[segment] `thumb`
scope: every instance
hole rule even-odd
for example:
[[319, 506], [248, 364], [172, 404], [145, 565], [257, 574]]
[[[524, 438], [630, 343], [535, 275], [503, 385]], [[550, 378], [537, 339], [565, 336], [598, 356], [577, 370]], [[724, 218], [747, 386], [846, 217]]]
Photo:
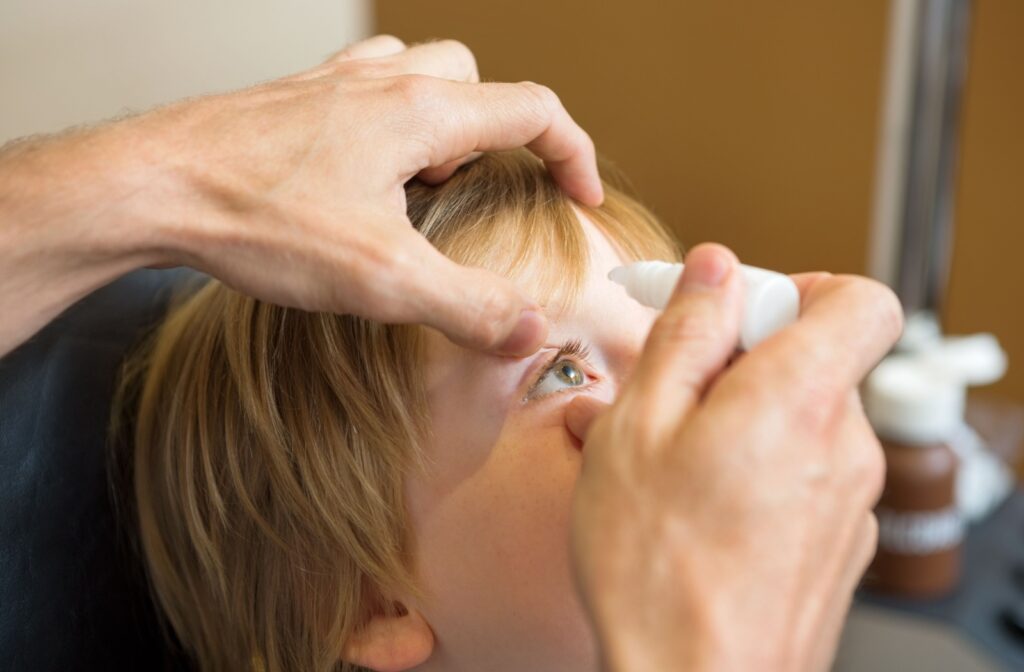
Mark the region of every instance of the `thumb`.
[[702, 244], [692, 249], [686, 258], [684, 272], [666, 308], [653, 326], [633, 375], [623, 390], [622, 397], [629, 398], [651, 423], [654, 436], [677, 425], [699, 401], [708, 385], [727, 363], [738, 341], [743, 297], [743, 283], [737, 259], [731, 251], [718, 244]]
[[569, 430], [581, 443], [585, 443], [590, 429], [595, 419], [611, 405], [590, 396], [577, 396], [566, 408], [566, 424]]
[[547, 320], [540, 306], [511, 281], [484, 269], [460, 266], [443, 255], [418, 233], [411, 230], [409, 238], [401, 242], [410, 246], [402, 256], [410, 261], [397, 273], [399, 284], [396, 298], [406, 305], [401, 321], [425, 324], [442, 332], [453, 342], [468, 348], [509, 356], [524, 357], [533, 353], [545, 342], [548, 330]]

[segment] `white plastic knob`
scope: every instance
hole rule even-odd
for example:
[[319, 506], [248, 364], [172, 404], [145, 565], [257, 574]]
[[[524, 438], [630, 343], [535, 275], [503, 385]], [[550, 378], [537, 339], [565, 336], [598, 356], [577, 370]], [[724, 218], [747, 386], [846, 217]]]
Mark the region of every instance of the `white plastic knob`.
[[[799, 315], [800, 301], [799, 291], [792, 279], [781, 273], [744, 265], [740, 267], [746, 284], [746, 296], [740, 336], [740, 347], [744, 350], [749, 350], [781, 329], [795, 321]], [[660, 310], [664, 309], [682, 273], [684, 265], [658, 261], [641, 261], [618, 267], [609, 272], [608, 278], [623, 286], [630, 296], [644, 305]]]
[[945, 337], [933, 346], [918, 353], [918, 357], [928, 366], [960, 379], [970, 386], [988, 385], [1001, 379], [1005, 374], [1007, 367], [1007, 356], [994, 335], [989, 333], [979, 333], [969, 336]]

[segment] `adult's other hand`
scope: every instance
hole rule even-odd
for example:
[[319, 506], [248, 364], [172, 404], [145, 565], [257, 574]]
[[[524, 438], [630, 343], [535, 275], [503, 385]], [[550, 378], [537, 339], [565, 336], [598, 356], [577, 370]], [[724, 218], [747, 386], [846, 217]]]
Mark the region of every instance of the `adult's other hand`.
[[871, 510], [883, 486], [884, 464], [880, 447], [864, 415], [856, 391], [858, 382], [889, 349], [901, 331], [902, 315], [898, 301], [886, 287], [867, 279], [816, 274], [795, 276], [802, 293], [801, 319], [726, 367], [737, 341], [743, 286], [734, 255], [717, 245], [695, 247], [669, 306], [655, 324], [636, 368], [611, 409], [580, 396], [568, 409], [569, 428], [584, 440], [582, 472], [574, 499], [573, 555], [578, 585], [600, 640], [607, 670], [824, 670], [830, 665], [855, 586], [874, 553], [878, 527]]
[[241, 291], [271, 302], [305, 309], [357, 314], [387, 322], [419, 322], [438, 328], [459, 344], [515, 355], [530, 354], [544, 341], [547, 325], [533, 301], [510, 282], [489, 273], [452, 264], [412, 229], [406, 216], [403, 183], [415, 176], [437, 183], [481, 151], [527, 147], [543, 159], [558, 182], [581, 203], [598, 204], [603, 197], [591, 141], [548, 88], [532, 83], [480, 83], [473, 54], [459, 42], [439, 41], [408, 47], [395, 37], [378, 36], [348, 47], [314, 69], [240, 91], [187, 100], [124, 120], [48, 138], [28, 138], [0, 152], [0, 313], [0, 355], [12, 349], [80, 296], [136, 267], [183, 264], [201, 269]]

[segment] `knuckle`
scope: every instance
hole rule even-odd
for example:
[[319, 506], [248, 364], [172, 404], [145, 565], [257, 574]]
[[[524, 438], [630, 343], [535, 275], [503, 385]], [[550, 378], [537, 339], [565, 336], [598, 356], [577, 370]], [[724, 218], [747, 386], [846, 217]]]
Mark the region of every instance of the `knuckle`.
[[549, 115], [558, 109], [562, 106], [560, 99], [556, 93], [549, 87], [533, 82], [523, 82], [522, 85], [525, 89], [535, 100], [539, 108], [543, 110]]
[[902, 306], [897, 296], [892, 289], [882, 283], [872, 279], [859, 276], [838, 276], [845, 291], [851, 295], [852, 301], [870, 311], [871, 319], [880, 338], [894, 344], [902, 333], [904, 317]]
[[479, 268], [463, 267], [457, 281], [462, 287], [473, 288], [461, 303], [453, 319], [458, 325], [457, 330], [464, 343], [476, 348], [490, 349], [500, 346], [515, 327], [519, 318], [521, 303], [516, 292], [506, 280], [497, 278], [485, 270]]
[[865, 524], [865, 543], [868, 547], [873, 549], [877, 545], [879, 532], [879, 523], [877, 517], [873, 511], [869, 511], [867, 514]]
[[901, 336], [904, 325], [904, 312], [900, 301], [894, 291], [886, 285], [872, 280], [871, 283], [878, 297], [877, 302], [879, 309], [879, 320], [886, 338], [894, 343]]
[[877, 550], [879, 535], [879, 525], [877, 517], [871, 510], [866, 515], [860, 542], [863, 549], [861, 571], [866, 570], [873, 560]]
[[418, 146], [428, 155], [432, 155], [435, 150], [438, 139], [438, 125], [443, 119], [444, 113], [443, 88], [444, 81], [424, 75], [412, 74], [383, 77], [378, 80], [383, 88], [382, 100], [386, 100], [389, 111], [387, 126], [400, 136], [409, 148]]
[[884, 487], [886, 467], [883, 451], [877, 439], [872, 435], [861, 444], [861, 449], [857, 451], [857, 456], [853, 471], [855, 480], [866, 492], [871, 503], [877, 502], [881, 495]]
[[428, 114], [433, 111], [436, 106], [438, 97], [438, 87], [435, 79], [425, 75], [413, 74], [405, 74], [391, 78], [389, 85], [390, 92], [398, 99], [405, 108], [417, 114]]
[[373, 38], [390, 49], [395, 50], [401, 50], [406, 48], [406, 43], [396, 36], [389, 34], [378, 34]]
[[821, 285], [832, 281], [834, 276], [831, 272], [825, 271], [815, 271], [802, 274], [798, 274], [806, 279], [804, 281], [806, 289], [804, 293], [809, 292]]
[[476, 59], [471, 49], [461, 41], [453, 39], [444, 39], [438, 43], [456, 59], [461, 63], [471, 68], [476, 69]]
[[851, 398], [835, 439], [837, 445], [838, 461], [841, 477], [840, 481], [848, 492], [854, 493], [856, 502], [864, 502], [866, 506], [873, 506], [881, 496], [885, 481], [886, 471], [885, 455], [879, 439], [871, 427], [861, 406]]
[[498, 283], [486, 283], [482, 277], [479, 285], [487, 287], [479, 298], [476, 313], [475, 338], [482, 347], [493, 347], [498, 345], [500, 340], [506, 333], [510, 321], [518, 318], [517, 303], [506, 289]]

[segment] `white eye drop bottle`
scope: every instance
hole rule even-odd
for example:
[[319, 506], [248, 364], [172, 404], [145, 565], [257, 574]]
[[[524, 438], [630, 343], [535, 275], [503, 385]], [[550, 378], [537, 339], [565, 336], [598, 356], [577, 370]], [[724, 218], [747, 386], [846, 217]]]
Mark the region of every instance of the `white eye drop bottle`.
[[[746, 351], [796, 320], [799, 314], [800, 298], [799, 291], [792, 279], [784, 274], [742, 264], [741, 269], [746, 284], [745, 303], [740, 335], [740, 348]], [[623, 286], [630, 297], [645, 305], [660, 310], [664, 309], [682, 273], [684, 265], [658, 261], [642, 261], [614, 268], [609, 273], [608, 278]]]

